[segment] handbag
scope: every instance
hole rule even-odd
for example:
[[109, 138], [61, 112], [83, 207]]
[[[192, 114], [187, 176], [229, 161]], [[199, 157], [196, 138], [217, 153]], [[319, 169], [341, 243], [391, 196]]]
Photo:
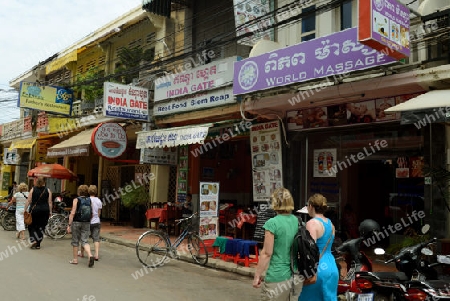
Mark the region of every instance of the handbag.
[[[313, 276], [309, 278], [305, 278], [303, 283], [303, 287], [304, 286], [310, 285], [316, 283], [317, 279], [317, 271]], [[332, 233], [331, 233], [329, 238], [319, 257], [319, 261], [327, 247], [331, 239], [332, 235]]]
[[46, 187], [41, 194], [39, 198], [36, 202], [34, 206], [31, 208], [30, 212], [26, 211], [24, 213], [24, 223], [27, 225], [31, 225], [32, 223], [32, 212], [35, 207], [40, 200], [42, 196], [46, 189]]

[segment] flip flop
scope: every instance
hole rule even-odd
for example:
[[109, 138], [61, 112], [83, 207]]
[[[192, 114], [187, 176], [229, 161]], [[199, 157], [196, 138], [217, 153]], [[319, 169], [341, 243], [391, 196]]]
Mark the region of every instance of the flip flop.
[[74, 261], [75, 260], [71, 260], [70, 259], [69, 264], [73, 264], [76, 265], [79, 263]]
[[94, 260], [96, 261], [99, 261], [99, 258], [95, 258], [94, 256]]
[[89, 266], [90, 268], [94, 266], [94, 257], [90, 257], [89, 260], [88, 268]]

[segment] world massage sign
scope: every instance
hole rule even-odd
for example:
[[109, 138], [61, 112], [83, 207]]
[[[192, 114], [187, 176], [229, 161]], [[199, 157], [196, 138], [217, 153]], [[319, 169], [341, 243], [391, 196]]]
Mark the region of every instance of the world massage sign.
[[237, 95], [284, 86], [309, 80], [347, 73], [371, 68], [382, 65], [396, 63], [395, 59], [358, 42], [357, 37], [357, 27], [329, 35], [250, 58], [236, 62], [234, 67], [234, 76], [233, 93]]

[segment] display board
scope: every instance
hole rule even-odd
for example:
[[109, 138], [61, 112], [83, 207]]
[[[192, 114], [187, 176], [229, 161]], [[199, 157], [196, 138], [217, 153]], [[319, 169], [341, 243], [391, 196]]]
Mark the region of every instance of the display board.
[[258, 205], [258, 211], [257, 218], [254, 235], [253, 240], [261, 242], [265, 241], [264, 240], [264, 231], [265, 231], [263, 227], [267, 220], [271, 218], [276, 216], [276, 212], [272, 209], [271, 209], [269, 205], [265, 203], [262, 203]]
[[218, 215], [219, 193], [219, 189], [220, 187], [219, 182], [200, 182], [200, 225], [199, 234], [202, 239], [215, 239], [218, 235], [218, 224], [219, 220]]

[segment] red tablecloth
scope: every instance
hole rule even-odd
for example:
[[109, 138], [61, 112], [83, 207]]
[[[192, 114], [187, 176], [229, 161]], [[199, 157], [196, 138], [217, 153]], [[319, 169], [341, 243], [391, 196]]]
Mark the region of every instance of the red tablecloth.
[[[146, 212], [146, 218], [148, 219], [159, 218], [159, 222], [163, 223], [163, 222], [167, 221], [168, 217], [168, 212], [167, 208], [154, 208], [152, 209], [148, 209]], [[175, 207], [176, 213], [176, 218], [181, 218], [181, 209], [177, 207], [176, 209]]]
[[155, 208], [151, 209], [148, 209], [146, 212], [146, 217], [148, 220], [151, 219], [159, 218], [161, 221], [162, 214], [163, 216], [163, 211], [166, 211], [165, 217], [167, 220], [167, 210], [162, 208]]

